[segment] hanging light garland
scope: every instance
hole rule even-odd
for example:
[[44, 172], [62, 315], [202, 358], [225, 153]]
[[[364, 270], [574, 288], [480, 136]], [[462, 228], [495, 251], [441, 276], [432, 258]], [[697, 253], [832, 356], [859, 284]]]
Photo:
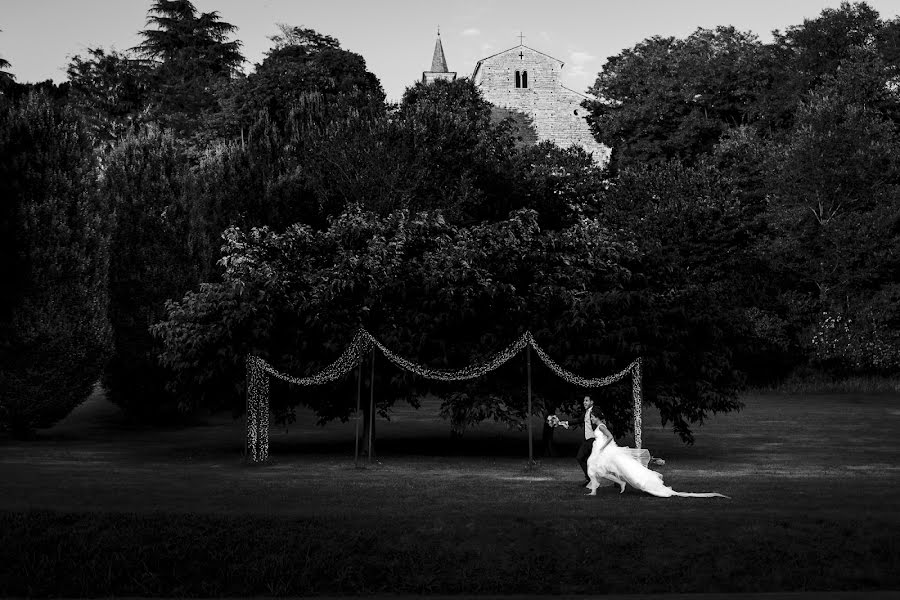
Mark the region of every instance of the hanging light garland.
[[354, 336], [353, 340], [339, 357], [332, 363], [316, 374], [308, 377], [298, 378], [280, 372], [267, 362], [262, 359], [258, 359], [263, 370], [270, 374], [290, 383], [303, 386], [320, 385], [338, 380], [356, 367], [371, 349], [373, 338], [364, 330], [360, 328]]
[[262, 358], [251, 356], [247, 358], [248, 378], [248, 398], [247, 441], [250, 460], [254, 462], [264, 462], [268, 458], [269, 380], [268, 375], [272, 375], [282, 380], [302, 386], [319, 385], [337, 380], [355, 367], [371, 349], [371, 336], [360, 328], [351, 342], [337, 360], [315, 375], [303, 378], [294, 377], [280, 372]]
[[485, 362], [455, 370], [435, 369], [419, 365], [399, 356], [387, 348], [364, 329], [360, 328], [349, 345], [337, 359], [321, 371], [309, 377], [298, 378], [280, 372], [262, 358], [251, 356], [247, 357], [248, 387], [247, 443], [251, 462], [262, 462], [268, 459], [269, 399], [269, 375], [294, 384], [304, 386], [325, 384], [338, 380], [357, 366], [375, 346], [397, 367], [426, 378], [442, 381], [460, 381], [480, 377], [502, 366], [527, 346], [531, 346], [542, 360], [557, 376], [574, 385], [586, 388], [601, 387], [619, 381], [630, 373], [632, 377], [635, 443], [637, 448], [641, 448], [641, 358], [637, 359], [621, 372], [602, 378], [587, 379], [570, 372], [551, 359], [536, 342], [530, 332], [526, 332], [515, 341]]
[[594, 388], [606, 386], [616, 382], [622, 379], [631, 372], [636, 362], [632, 363], [622, 371], [613, 375], [601, 378], [587, 379], [579, 376], [563, 368], [549, 357], [543, 349], [531, 338], [530, 342], [532, 347], [541, 359], [555, 374], [569, 383], [580, 387], [589, 388]]
[[642, 404], [641, 385], [641, 359], [639, 358], [634, 361], [627, 367], [618, 373], [606, 377], [590, 379], [583, 378], [565, 369], [555, 362], [549, 356], [537, 343], [529, 332], [530, 339], [529, 343], [544, 363], [549, 368], [559, 377], [571, 384], [586, 388], [596, 388], [606, 386], [616, 382], [631, 374], [632, 379], [635, 448], [641, 449]]
[[430, 379], [442, 381], [461, 381], [480, 377], [500, 367], [521, 351], [528, 343], [530, 334], [526, 333], [503, 350], [497, 353], [489, 360], [483, 364], [470, 366], [455, 370], [445, 370], [435, 369], [416, 364], [395, 354], [366, 332], [370, 339], [393, 364], [400, 368]]

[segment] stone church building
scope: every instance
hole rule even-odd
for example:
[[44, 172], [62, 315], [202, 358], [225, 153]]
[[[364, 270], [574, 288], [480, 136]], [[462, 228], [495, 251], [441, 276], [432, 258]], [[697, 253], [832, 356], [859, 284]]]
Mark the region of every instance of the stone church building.
[[[498, 108], [525, 114], [530, 120], [539, 141], [549, 141], [561, 147], [578, 146], [593, 156], [595, 161], [602, 165], [608, 162], [610, 149], [595, 140], [585, 119], [586, 110], [580, 104], [590, 97], [562, 85], [560, 77], [564, 62], [520, 43], [514, 47], [482, 59], [477, 62], [471, 78], [486, 100]], [[427, 83], [439, 79], [455, 80], [457, 74], [448, 70], [439, 34], [435, 47], [431, 71], [423, 72], [423, 82]]]

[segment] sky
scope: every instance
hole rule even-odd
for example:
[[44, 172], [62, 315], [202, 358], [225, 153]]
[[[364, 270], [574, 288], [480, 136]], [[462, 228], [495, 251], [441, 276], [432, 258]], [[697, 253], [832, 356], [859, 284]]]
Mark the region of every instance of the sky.
[[[562, 83], [571, 89], [584, 92], [593, 82], [607, 59], [653, 35], [685, 37], [697, 29], [728, 25], [756, 34], [762, 42], [770, 42], [772, 30], [782, 30], [818, 16], [824, 8], [838, 8], [839, 0], [500, 0], [193, 0], [199, 12], [217, 11], [221, 19], [238, 27], [232, 39], [241, 40], [246, 72], [250, 72], [272, 45], [268, 37], [277, 33], [276, 23], [307, 27], [337, 38], [343, 48], [363, 55], [369, 70], [379, 78], [389, 101], [399, 101], [406, 87], [420, 79], [423, 71], [429, 70], [438, 27], [449, 69], [461, 76], [471, 75], [478, 60], [519, 44], [521, 33], [525, 45], [564, 61]], [[0, 56], [11, 63], [10, 70], [19, 82], [65, 81], [65, 68], [71, 57], [94, 47], [125, 50], [140, 42], [139, 31], [145, 27], [150, 0], [0, 0]], [[868, 0], [884, 19], [896, 19], [900, 11], [899, 0]]]

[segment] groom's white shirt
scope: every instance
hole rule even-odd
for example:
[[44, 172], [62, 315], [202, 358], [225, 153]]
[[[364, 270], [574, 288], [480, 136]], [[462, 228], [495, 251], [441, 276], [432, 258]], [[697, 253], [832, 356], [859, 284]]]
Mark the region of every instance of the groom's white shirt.
[[586, 440], [595, 438], [591, 422], [591, 410], [586, 410], [584, 418], [584, 434]]

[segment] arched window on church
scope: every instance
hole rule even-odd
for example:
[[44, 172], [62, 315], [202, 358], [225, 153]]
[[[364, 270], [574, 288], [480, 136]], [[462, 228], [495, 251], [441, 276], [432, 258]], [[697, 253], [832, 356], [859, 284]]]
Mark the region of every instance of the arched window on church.
[[516, 70], [518, 71], [515, 71], [515, 87], [518, 88], [522, 87], [521, 84], [520, 71]]
[[528, 76], [527, 71], [523, 71], [522, 76], [522, 88], [527, 88], [528, 86]]

